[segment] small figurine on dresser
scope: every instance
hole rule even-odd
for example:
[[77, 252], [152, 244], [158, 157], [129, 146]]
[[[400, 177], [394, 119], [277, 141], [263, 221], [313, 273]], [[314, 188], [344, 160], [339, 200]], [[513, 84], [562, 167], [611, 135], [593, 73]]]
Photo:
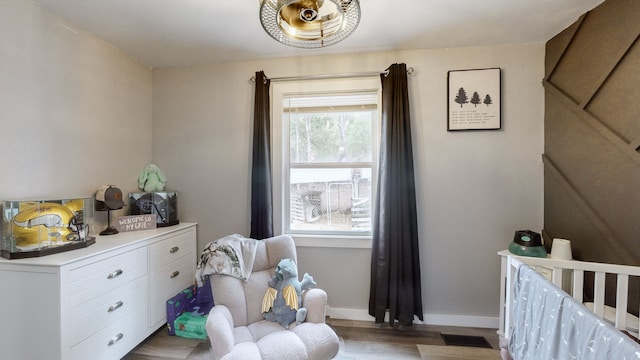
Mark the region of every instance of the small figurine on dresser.
[[159, 192], [163, 191], [166, 184], [166, 178], [164, 174], [157, 165], [152, 163], [146, 166], [139, 176], [138, 181], [138, 188], [143, 191], [148, 192]]
[[140, 174], [138, 180], [138, 188], [143, 192], [135, 193], [129, 193], [130, 215], [156, 214], [156, 222], [158, 227], [171, 226], [179, 223], [178, 217], [177, 192], [173, 191], [165, 191], [165, 186], [167, 182], [166, 178], [164, 174], [157, 165], [152, 163], [146, 166]]

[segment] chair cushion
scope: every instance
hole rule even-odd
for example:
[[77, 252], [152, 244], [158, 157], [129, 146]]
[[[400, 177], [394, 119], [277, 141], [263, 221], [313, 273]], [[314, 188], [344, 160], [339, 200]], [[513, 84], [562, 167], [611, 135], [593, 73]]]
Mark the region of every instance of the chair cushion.
[[240, 327], [235, 327], [233, 330], [234, 342], [236, 344], [246, 342], [255, 342], [255, 341], [251, 332], [248, 326], [238, 326]]
[[[293, 324], [289, 330], [283, 329], [279, 324], [265, 320], [245, 326], [234, 328], [234, 334], [236, 337], [236, 345], [240, 342], [255, 342], [260, 350], [261, 358], [256, 359], [271, 359], [273, 355], [275, 359], [307, 359], [312, 360], [329, 359], [337, 354], [339, 347], [339, 339], [333, 330], [327, 325], [323, 323], [304, 323], [299, 325]], [[278, 356], [294, 356], [289, 353], [295, 354], [295, 357], [282, 357], [278, 358]]]
[[259, 349], [262, 360], [273, 360], [296, 359], [308, 359], [307, 351], [303, 342], [296, 334], [288, 330], [284, 330], [280, 327], [281, 330], [266, 335], [256, 342]]
[[255, 342], [263, 338], [264, 336], [284, 330], [282, 326], [277, 323], [264, 320], [259, 321], [249, 325], [248, 328], [252, 335]]
[[247, 283], [244, 284], [244, 288], [246, 299], [246, 312], [247, 322], [250, 323], [258, 322], [263, 320], [262, 307], [262, 300], [269, 286], [268, 284], [270, 279], [273, 275], [275, 269], [262, 270], [254, 273]]
[[305, 345], [309, 360], [321, 360], [333, 358], [337, 353], [339, 349], [339, 339], [335, 332], [327, 325], [323, 323], [312, 323], [306, 322], [292, 328], [291, 331], [297, 335]]
[[239, 360], [258, 359], [262, 358], [258, 347], [256, 343], [250, 342], [246, 342], [235, 345], [232, 351], [223, 356], [220, 360]]

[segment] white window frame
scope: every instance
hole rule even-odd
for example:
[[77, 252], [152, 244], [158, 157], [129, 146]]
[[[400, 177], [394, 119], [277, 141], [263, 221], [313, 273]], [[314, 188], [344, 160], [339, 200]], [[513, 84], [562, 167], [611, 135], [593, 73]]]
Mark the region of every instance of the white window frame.
[[[377, 93], [378, 103], [377, 119], [375, 119], [373, 129], [373, 149], [372, 194], [372, 215], [376, 188], [377, 188], [377, 178], [381, 108], [381, 86], [379, 77], [364, 78], [290, 81], [272, 83], [271, 90], [271, 129], [273, 196], [273, 216], [275, 233], [284, 233], [287, 227], [284, 221], [288, 218], [284, 213], [289, 196], [288, 178], [289, 172], [287, 156], [289, 146], [287, 136], [288, 132], [283, 121], [283, 102], [285, 98], [293, 95], [314, 94], [349, 93], [366, 91]], [[348, 248], [371, 248], [371, 235], [333, 234], [302, 234], [291, 231], [286, 232], [293, 236], [298, 246]]]

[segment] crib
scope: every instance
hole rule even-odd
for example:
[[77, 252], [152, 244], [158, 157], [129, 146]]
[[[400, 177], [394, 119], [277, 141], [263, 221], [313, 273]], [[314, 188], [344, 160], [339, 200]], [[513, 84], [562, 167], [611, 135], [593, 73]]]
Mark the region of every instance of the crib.
[[[537, 281], [541, 283], [535, 289], [560, 289], [570, 303], [566, 307], [572, 307], [593, 316], [593, 327], [602, 328], [609, 331], [605, 337], [614, 337], [624, 344], [633, 355], [632, 359], [640, 359], [640, 346], [637, 342], [640, 320], [635, 316], [627, 312], [629, 296], [629, 281], [633, 278], [640, 278], [640, 267], [623, 265], [545, 258], [518, 256], [511, 253], [506, 249], [497, 253], [501, 258], [500, 317], [498, 333], [501, 339], [501, 347], [506, 348], [509, 343], [509, 337], [514, 335], [520, 326], [532, 326], [521, 319], [514, 321], [514, 309], [522, 300], [514, 295], [519, 285], [518, 280], [522, 281], [522, 273], [525, 269], [533, 269], [530, 282]], [[615, 307], [605, 305], [605, 284], [608, 273], [610, 278], [615, 277], [616, 285]], [[593, 302], [583, 303], [584, 282], [586, 273], [593, 274]], [[574, 336], [555, 336], [554, 341], [569, 341], [585, 336], [583, 332]], [[542, 359], [545, 357], [524, 357], [534, 359]], [[503, 358], [511, 358], [504, 355], [503, 349]]]

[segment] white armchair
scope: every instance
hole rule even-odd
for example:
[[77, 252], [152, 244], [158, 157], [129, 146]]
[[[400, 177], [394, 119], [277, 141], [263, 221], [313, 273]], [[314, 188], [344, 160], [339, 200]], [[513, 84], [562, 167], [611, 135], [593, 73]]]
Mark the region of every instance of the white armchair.
[[298, 325], [292, 323], [287, 331], [279, 323], [264, 320], [261, 311], [262, 300], [271, 278], [279, 261], [284, 258], [291, 258], [297, 261], [295, 243], [290, 236], [282, 235], [259, 241], [252, 273], [247, 283], [232, 276], [218, 275], [211, 275], [211, 283], [215, 304], [208, 316], [206, 327], [215, 360], [248, 360], [252, 359], [271, 360], [324, 360], [333, 358], [338, 352], [339, 340], [336, 334], [325, 322], [325, 308], [327, 301], [326, 291], [316, 288], [303, 292], [303, 305], [307, 310], [306, 322]]

